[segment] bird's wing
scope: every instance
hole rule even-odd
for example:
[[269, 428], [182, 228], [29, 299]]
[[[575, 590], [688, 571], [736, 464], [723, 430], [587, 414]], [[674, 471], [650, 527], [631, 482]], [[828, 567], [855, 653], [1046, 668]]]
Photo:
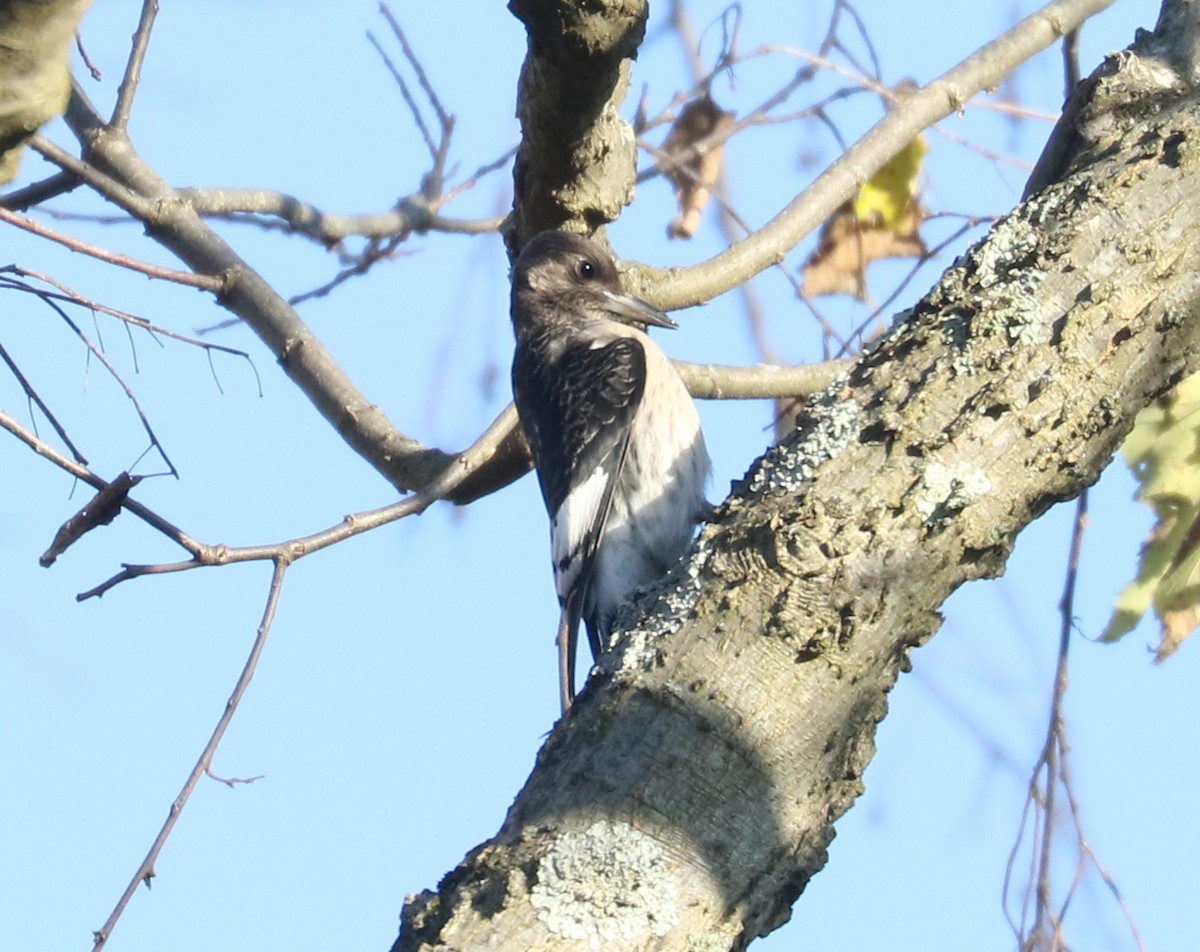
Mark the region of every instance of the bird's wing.
[[645, 389], [646, 359], [642, 344], [633, 337], [622, 336], [606, 341], [584, 342], [567, 350], [550, 366], [534, 361], [519, 361], [514, 369], [514, 384], [519, 396], [518, 407], [537, 462], [542, 492], [554, 526], [554, 561], [560, 596], [565, 596], [593, 558], [604, 529], [614, 489], [623, 467], [631, 425]]
[[565, 671], [573, 670], [578, 621], [587, 601], [595, 555], [607, 521], [614, 490], [624, 466], [632, 421], [645, 390], [646, 358], [641, 342], [629, 335], [612, 339], [585, 341], [567, 349], [552, 365], [519, 353], [513, 367], [514, 388], [522, 421], [537, 463], [539, 480], [552, 523], [552, 548], [557, 591], [565, 612], [573, 617], [567, 631], [560, 631], [560, 651]]

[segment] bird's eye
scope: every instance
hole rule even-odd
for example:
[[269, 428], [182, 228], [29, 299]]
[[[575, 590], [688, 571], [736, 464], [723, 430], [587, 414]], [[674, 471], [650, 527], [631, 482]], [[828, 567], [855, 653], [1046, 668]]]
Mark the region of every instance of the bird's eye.
[[596, 279], [598, 272], [594, 262], [582, 257], [577, 263], [577, 273], [578, 277], [585, 281], [590, 281]]

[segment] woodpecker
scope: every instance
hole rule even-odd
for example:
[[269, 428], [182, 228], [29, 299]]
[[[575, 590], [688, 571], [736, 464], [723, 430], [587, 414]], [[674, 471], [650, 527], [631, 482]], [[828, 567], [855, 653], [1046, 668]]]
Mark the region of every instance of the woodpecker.
[[592, 241], [559, 230], [536, 235], [523, 249], [512, 269], [511, 313], [516, 341], [512, 378], [515, 403], [530, 445], [551, 527], [552, 564], [561, 612], [557, 638], [562, 709], [565, 714], [574, 697], [574, 665], [580, 620], [585, 623], [593, 658], [605, 647], [618, 610], [635, 589], [663, 575], [689, 546], [696, 525], [710, 510], [704, 493], [711, 466], [693, 400], [669, 359], [640, 326], [676, 327], [672, 320], [646, 302], [623, 291], [613, 256]]

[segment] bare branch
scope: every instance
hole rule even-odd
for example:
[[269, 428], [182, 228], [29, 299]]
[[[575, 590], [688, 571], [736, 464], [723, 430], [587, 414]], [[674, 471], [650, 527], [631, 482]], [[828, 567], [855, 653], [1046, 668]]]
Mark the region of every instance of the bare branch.
[[208, 772], [214, 754], [253, 676], [275, 616], [288, 562], [279, 558], [275, 563], [264, 612], [248, 658], [212, 734], [202, 750], [180, 792], [170, 806], [167, 817], [146, 855], [105, 923], [94, 934], [93, 952], [99, 952], [109, 939], [116, 924], [139, 885], [144, 883], [148, 886], [155, 874], [154, 867], [157, 858], [201, 776]]
[[[97, 490], [106, 488], [110, 483], [94, 473], [86, 466], [66, 457], [15, 421], [8, 413], [0, 410], [0, 429], [6, 430], [38, 454]], [[200, 548], [201, 544], [192, 539], [172, 524], [133, 499], [127, 498], [122, 503], [123, 507], [189, 552]]]
[[135, 93], [141, 77], [141, 70], [159, 5], [158, 0], [144, 0], [138, 24], [133, 36], [133, 43], [123, 78], [118, 91], [117, 100], [109, 123], [113, 128], [124, 131], [127, 127]]
[[170, 330], [141, 317], [113, 308], [86, 297], [53, 277], [18, 266], [0, 267], [0, 276], [9, 273], [37, 280], [58, 289], [59, 294], [36, 289], [21, 282], [10, 282], [5, 286], [48, 299], [75, 304], [112, 317], [126, 324], [145, 330], [154, 338], [165, 337], [209, 351], [214, 351], [245, 359], [254, 371], [260, 395], [262, 390], [257, 370], [249, 354], [239, 349], [206, 341]]
[[[497, 230], [503, 218], [499, 216], [486, 219], [459, 219], [441, 215], [420, 195], [405, 197], [392, 209], [386, 212], [350, 215], [325, 212], [308, 203], [289, 195], [268, 190], [237, 188], [189, 188], [179, 190], [179, 195], [187, 200], [198, 214], [207, 217], [226, 217], [234, 221], [255, 221], [244, 216], [265, 215], [277, 218], [292, 230], [325, 245], [332, 245], [351, 237], [380, 238], [401, 234], [437, 231], [460, 233], [483, 233]], [[507, 153], [498, 164], [484, 169], [501, 168], [508, 158]]]
[[40, 181], [2, 196], [0, 196], [0, 207], [12, 211], [24, 211], [47, 200], [69, 192], [81, 185], [81, 180], [72, 173], [58, 172]]
[[[197, 568], [266, 560], [290, 563], [346, 539], [405, 517], [419, 514], [440, 499], [451, 498], [467, 479], [480, 471], [502, 451], [519, 427], [515, 408], [510, 404], [475, 442], [452, 460], [424, 491], [382, 508], [347, 515], [339, 523], [308, 535], [270, 544], [236, 547], [198, 542], [126, 495], [120, 503], [190, 553], [192, 558], [180, 562], [149, 564], [124, 564], [121, 571], [99, 585], [76, 596], [79, 601], [101, 596], [121, 582], [147, 575], [176, 573]], [[87, 467], [66, 458], [15, 422], [8, 414], [0, 412], [0, 425], [47, 459], [101, 491], [113, 485], [92, 473]]]
[[773, 364], [762, 364], [752, 367], [736, 367], [675, 361], [675, 365], [693, 397], [701, 399], [766, 399], [807, 397], [825, 388], [851, 365], [852, 360], [842, 359], [807, 365], [789, 366]]
[[62, 426], [2, 345], [0, 343], [0, 358], [9, 368], [26, 394], [28, 400], [39, 408], [45, 416], [52, 427], [69, 450], [77, 463], [81, 465], [87, 465], [87, 460], [72, 442]]
[[876, 125], [802, 193], [756, 233], [705, 262], [684, 268], [663, 269], [643, 266], [635, 269], [633, 290], [657, 306], [669, 310], [695, 305], [725, 292], [778, 261], [894, 155], [924, 129], [963, 106], [976, 92], [994, 85], [1016, 65], [1052, 43], [1088, 17], [1110, 5], [1113, 0], [1055, 0], [911, 96], [902, 106], [887, 113]]
[[178, 476], [176, 469], [154, 431], [136, 395], [120, 373], [108, 359], [101, 348], [94, 344], [81, 328], [66, 312], [52, 296], [44, 295], [39, 299], [57, 313], [60, 318], [75, 334], [88, 350], [89, 354], [95, 357], [122, 389], [132, 405], [151, 443], [168, 467], [172, 475]]
[[407, 239], [407, 235], [402, 234], [393, 236], [386, 241], [372, 240], [368, 243], [366, 249], [352, 259], [348, 266], [340, 270], [334, 277], [315, 288], [289, 297], [287, 302], [294, 307], [306, 301], [326, 296], [345, 282], [368, 272], [373, 265], [381, 261], [392, 260], [406, 253], [396, 251]]
[[145, 223], [150, 234], [186, 262], [197, 274], [220, 280], [222, 291], [218, 301], [248, 324], [259, 335], [286, 372], [350, 446], [402, 490], [424, 485], [442, 470], [452, 455], [429, 449], [397, 430], [378, 406], [362, 394], [329, 352], [284, 299], [196, 214], [194, 210], [144, 163], [123, 132], [107, 128], [86, 96], [76, 86], [68, 110], [67, 121], [88, 154], [112, 173], [105, 175], [96, 174], [89, 163], [82, 163], [48, 144], [40, 150], [59, 166], [78, 172], [102, 194]]
[[92, 79], [98, 82], [103, 79], [103, 75], [101, 71], [91, 60], [82, 41], [82, 38], [77, 30], [75, 37], [75, 41], [76, 49], [88, 72]]
[[28, 232], [53, 241], [72, 250], [153, 278], [165, 280], [218, 293], [222, 290], [222, 283], [219, 279], [171, 269], [135, 259], [57, 232], [23, 216], [0, 207], [0, 221], [4, 221]]
[[[1007, 861], [1003, 887], [1004, 913], [1016, 936], [1021, 952], [1066, 952], [1069, 947], [1063, 935], [1064, 921], [1069, 907], [1090, 866], [1097, 871], [1122, 910], [1137, 950], [1145, 950], [1139, 932], [1114, 880], [1099, 861], [1085, 836], [1068, 764], [1069, 744], [1064, 709], [1067, 688], [1070, 641], [1075, 628], [1074, 599], [1082, 540], [1087, 523], [1088, 496], [1086, 489], [1078, 498], [1059, 611], [1061, 619], [1058, 654], [1045, 742], [1031, 776], [1019, 831]], [[1056, 833], [1062, 819], [1057, 798], [1060, 790], [1066, 796], [1077, 857], [1074, 877], [1056, 908], [1052, 874]], [[1019, 914], [1008, 907], [1013, 873], [1031, 817], [1030, 871], [1023, 890]]]
[[453, 117], [444, 110], [419, 60], [412, 49], [403, 30], [386, 3], [380, 2], [380, 9], [400, 44], [405, 57], [416, 74], [418, 82], [430, 103], [440, 124], [442, 133], [440, 141], [436, 144], [401, 73], [373, 35], [369, 32], [367, 36], [380, 54], [396, 82], [424, 139], [434, 165], [434, 170], [444, 168], [450, 133], [453, 127]]

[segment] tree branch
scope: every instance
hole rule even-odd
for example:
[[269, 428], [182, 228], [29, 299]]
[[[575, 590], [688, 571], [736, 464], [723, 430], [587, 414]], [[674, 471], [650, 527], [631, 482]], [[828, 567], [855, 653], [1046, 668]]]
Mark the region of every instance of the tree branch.
[[632, 197], [637, 149], [631, 128], [616, 114], [627, 93], [630, 63], [644, 35], [647, 12], [646, 0], [597, 4], [510, 0], [509, 9], [526, 25], [529, 49], [521, 72], [517, 109], [523, 136], [515, 160], [513, 213], [507, 238], [511, 250], [519, 249], [530, 237], [544, 230], [562, 227], [591, 231], [616, 219]]
[[[1200, 138], [1200, 102], [1191, 84], [1134, 89], [1161, 37], [1148, 37], [1104, 69], [1123, 73], [1126, 106], [1142, 94], [1152, 106], [1097, 128], [1109, 138], [1088, 143], [1078, 173], [1022, 205], [947, 272], [939, 285], [837, 383], [808, 403], [791, 436], [760, 459], [702, 536], [690, 559], [645, 600], [568, 714], [555, 728], [497, 837], [475, 849], [437, 888], [408, 901], [394, 952], [436, 948], [557, 949], [566, 937], [614, 948], [684, 949], [701, 934], [708, 948], [740, 948], [788, 918], [792, 902], [825, 861], [833, 823], [857, 797], [889, 691], [912, 649], [935, 633], [943, 600], [966, 580], [999, 574], [1019, 531], [1056, 501], [1072, 497], [1096, 479], [1146, 403], [1200, 363], [1200, 166], [1186, 159]], [[614, 867], [628, 871], [636, 887], [612, 876]], [[1096, 107], [1111, 118], [1115, 102]]]
[[499, 217], [484, 219], [460, 219], [441, 215], [419, 195], [408, 196], [397, 203], [396, 207], [386, 212], [350, 215], [328, 213], [292, 196], [268, 190], [240, 188], [191, 188], [180, 190], [180, 195], [188, 201], [198, 214], [207, 217], [226, 217], [244, 221], [244, 216], [268, 216], [276, 218], [292, 230], [325, 245], [331, 245], [351, 237], [380, 238], [407, 232], [424, 233], [432, 231], [465, 234], [476, 234], [497, 231], [503, 219]]
[[91, 0], [7, 0], [0, 19], [0, 84], [5, 94], [0, 102], [0, 185], [16, 177], [22, 147], [28, 138], [43, 124], [61, 113], [66, 103], [70, 85], [69, 59], [72, 39], [79, 23]]
[[707, 261], [688, 267], [665, 269], [643, 266], [630, 269], [631, 289], [661, 309], [670, 310], [697, 305], [733, 288], [778, 262], [922, 130], [964, 106], [975, 93], [994, 86], [1017, 65], [1054, 42], [1090, 16], [1109, 6], [1113, 0], [1055, 0], [911, 96], [901, 107], [891, 110], [862, 138], [761, 229]]
[[148, 852], [105, 923], [93, 933], [94, 941], [93, 952], [99, 952], [110, 938], [113, 929], [140, 884], [149, 885], [155, 874], [154, 869], [157, 858], [201, 776], [208, 772], [215, 752], [253, 676], [275, 616], [288, 562], [276, 561], [263, 614], [249, 656], [215, 727], [178, 795], [171, 805], [167, 817], [155, 838]]

